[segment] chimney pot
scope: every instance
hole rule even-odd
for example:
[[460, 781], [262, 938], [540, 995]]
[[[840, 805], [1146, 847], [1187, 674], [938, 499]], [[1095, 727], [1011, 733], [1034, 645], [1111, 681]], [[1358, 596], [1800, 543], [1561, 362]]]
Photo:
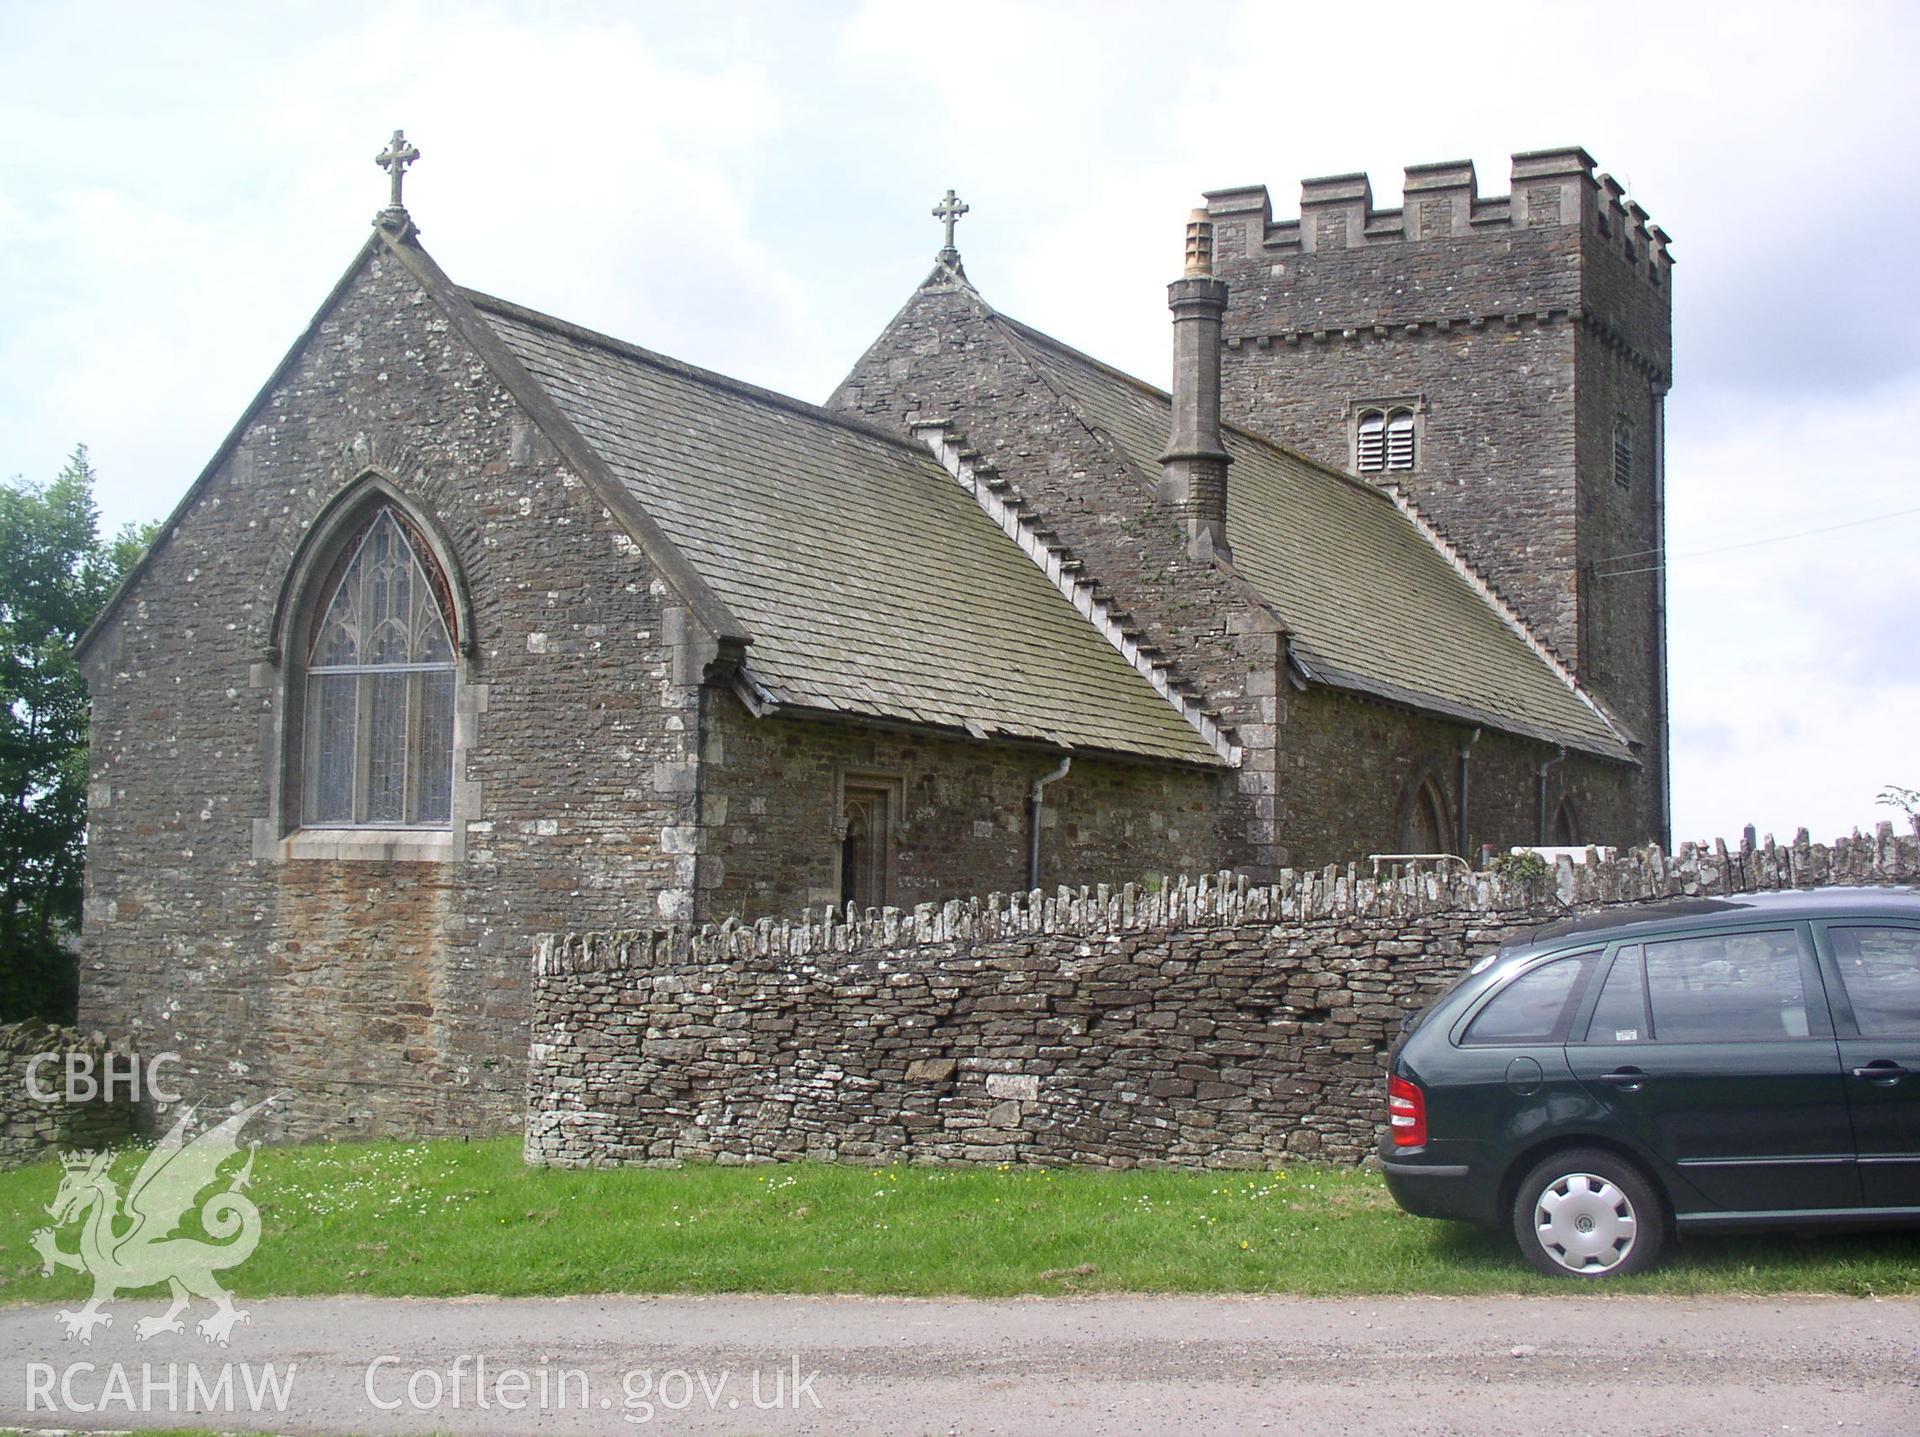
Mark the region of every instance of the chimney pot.
[[1230, 557], [1226, 536], [1228, 463], [1221, 428], [1221, 333], [1229, 286], [1213, 276], [1213, 226], [1205, 209], [1196, 209], [1190, 214], [1186, 228], [1184, 276], [1169, 285], [1168, 299], [1174, 318], [1174, 356], [1172, 390], [1172, 428], [1167, 450], [1162, 456], [1161, 499], [1180, 514], [1187, 530], [1189, 555], [1195, 558]]
[[1206, 209], [1197, 207], [1191, 211], [1186, 228], [1185, 263], [1184, 274], [1190, 278], [1211, 278], [1213, 274], [1213, 256], [1214, 242], [1213, 225]]

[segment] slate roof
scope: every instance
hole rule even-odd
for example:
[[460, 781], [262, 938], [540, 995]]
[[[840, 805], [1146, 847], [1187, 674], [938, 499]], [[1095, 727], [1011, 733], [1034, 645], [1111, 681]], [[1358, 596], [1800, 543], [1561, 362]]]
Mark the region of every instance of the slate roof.
[[[1250, 431], [1227, 425], [1226, 446], [1231, 456], [1227, 534], [1235, 565], [1292, 630], [1291, 649], [1310, 678], [1386, 700], [1619, 759], [1633, 758], [1623, 733], [1532, 644], [1383, 491], [1354, 477], [1321, 466]], [[1170, 396], [1003, 315], [994, 318], [1035, 364], [1045, 381], [1102, 432], [1147, 483], [1156, 482], [1170, 425]]]
[[924, 448], [846, 417], [701, 370], [489, 297], [462, 292], [622, 484], [752, 635], [742, 672], [761, 702], [786, 708], [960, 730], [982, 738], [1031, 740], [1073, 749], [1214, 766], [1223, 761], [1193, 727], [1098, 633]]

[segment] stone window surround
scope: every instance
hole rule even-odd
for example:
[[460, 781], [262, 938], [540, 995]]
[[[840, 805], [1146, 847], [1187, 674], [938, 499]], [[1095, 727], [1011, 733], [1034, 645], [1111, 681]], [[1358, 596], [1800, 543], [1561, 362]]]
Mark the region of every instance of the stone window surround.
[[1576, 805], [1570, 795], [1562, 793], [1554, 804], [1550, 832], [1542, 837], [1549, 843], [1559, 844], [1561, 840], [1561, 829], [1565, 830], [1569, 846], [1580, 846], [1583, 831]]
[[1613, 425], [1610, 471], [1615, 483], [1623, 488], [1630, 488], [1636, 465], [1636, 436], [1634, 423], [1624, 415], [1617, 415]]
[[[289, 566], [273, 613], [271, 646], [250, 671], [250, 687], [271, 696], [269, 710], [262, 718], [269, 812], [254, 819], [253, 857], [260, 861], [453, 862], [465, 857], [467, 826], [481, 817], [480, 784], [464, 776], [465, 759], [475, 743], [487, 698], [486, 685], [476, 682], [472, 608], [461, 569], [433, 511], [407, 494], [391, 472], [369, 465], [341, 488], [308, 527]], [[456, 661], [451, 817], [448, 828], [300, 827], [304, 677], [297, 636], [323, 597], [318, 593], [340, 545], [356, 532], [369, 510], [385, 504], [399, 509], [424, 539], [448, 583], [454, 608]]]
[[1409, 842], [1420, 807], [1431, 806], [1432, 818], [1440, 825], [1441, 843], [1436, 852], [1451, 853], [1456, 845], [1455, 834], [1456, 825], [1454, 801], [1445, 778], [1445, 761], [1435, 761], [1423, 765], [1413, 772], [1403, 787], [1396, 814], [1396, 826], [1402, 842]]
[[883, 871], [881, 903], [872, 906], [887, 906], [897, 892], [898, 870], [898, 843], [904, 796], [904, 777], [899, 771], [850, 765], [835, 765], [833, 776], [829, 820], [832, 860], [831, 892], [836, 898], [842, 890], [842, 842], [847, 834], [843, 816], [848, 788], [878, 790], [886, 794], [887, 831], [875, 839], [880, 844]]
[[1349, 399], [1345, 408], [1345, 423], [1348, 441], [1348, 472], [1357, 476], [1361, 475], [1359, 451], [1359, 424], [1362, 414], [1377, 410], [1389, 415], [1395, 409], [1409, 410], [1413, 416], [1414, 434], [1413, 464], [1409, 469], [1397, 470], [1379, 469], [1366, 476], [1372, 479], [1393, 475], [1419, 472], [1426, 445], [1425, 427], [1430, 405], [1422, 393]]

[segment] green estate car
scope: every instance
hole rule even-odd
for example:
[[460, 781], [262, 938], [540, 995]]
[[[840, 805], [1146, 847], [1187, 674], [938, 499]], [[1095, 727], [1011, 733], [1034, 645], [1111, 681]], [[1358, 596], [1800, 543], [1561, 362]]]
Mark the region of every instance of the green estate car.
[[1548, 927], [1488, 958], [1409, 1023], [1388, 1065], [1389, 1126], [1380, 1148], [1389, 1190], [1407, 1212], [1511, 1230], [1530, 1263], [1547, 1274], [1599, 1279], [1648, 1269], [1674, 1230], [1920, 1221], [1920, 893], [1910, 888], [1828, 889], [1615, 908]]

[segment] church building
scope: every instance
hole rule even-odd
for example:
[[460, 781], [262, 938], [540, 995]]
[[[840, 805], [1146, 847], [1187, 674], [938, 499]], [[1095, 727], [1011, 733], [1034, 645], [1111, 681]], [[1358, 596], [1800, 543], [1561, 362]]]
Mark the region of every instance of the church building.
[[1375, 210], [1363, 176], [1308, 183], [1299, 220], [1275, 222], [1264, 190], [1216, 191], [1187, 223], [1184, 267], [1168, 291], [1176, 367], [1169, 395], [996, 311], [968, 277], [953, 238], [964, 207], [949, 191], [934, 268], [822, 408], [456, 285], [426, 252], [400, 193], [414, 151], [399, 133], [381, 157], [393, 187], [371, 235], [81, 645], [94, 710], [81, 1020], [141, 1050], [177, 1052], [190, 1098], [291, 1090], [282, 1134], [489, 1131], [520, 1120], [532, 940], [541, 932], [755, 920], [824, 905], [906, 908], [972, 894], [1232, 868], [1263, 879], [1286, 867], [1534, 843], [1665, 841], [1664, 623], [1658, 579], [1618, 560], [1659, 546], [1671, 280], [1665, 240], [1578, 149], [1515, 157], [1512, 195], [1480, 197], [1470, 165], [1410, 169], [1404, 210]]

